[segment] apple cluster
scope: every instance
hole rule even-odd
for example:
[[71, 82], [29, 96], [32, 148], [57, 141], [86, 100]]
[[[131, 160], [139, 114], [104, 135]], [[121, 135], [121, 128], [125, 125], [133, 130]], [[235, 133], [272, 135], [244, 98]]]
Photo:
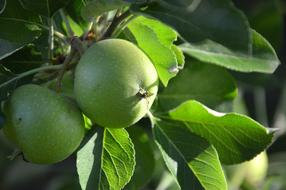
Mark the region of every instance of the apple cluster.
[[[117, 39], [107, 39], [96, 43], [85, 51], [75, 69], [72, 79], [72, 84], [69, 90], [72, 95], [67, 95], [42, 85], [29, 84], [21, 86], [14, 91], [4, 106], [4, 113], [6, 117], [6, 121], [4, 127], [4, 133], [23, 153], [25, 159], [31, 162], [41, 164], [49, 164], [58, 162], [64, 160], [74, 152], [79, 146], [86, 132], [83, 114], [87, 116], [92, 122], [94, 127], [121, 128], [129, 127], [140, 120], [149, 110], [156, 97], [158, 89], [158, 76], [155, 68], [147, 56], [134, 44], [125, 40]], [[64, 89], [65, 81], [62, 81]]]

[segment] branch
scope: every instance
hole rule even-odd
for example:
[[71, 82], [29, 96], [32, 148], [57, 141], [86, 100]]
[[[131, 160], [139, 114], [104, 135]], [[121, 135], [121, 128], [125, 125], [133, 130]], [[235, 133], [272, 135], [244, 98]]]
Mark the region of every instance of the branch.
[[71, 62], [72, 62], [75, 58], [77, 62], [83, 54], [84, 52], [84, 48], [81, 41], [78, 37], [73, 37], [71, 41], [71, 51], [65, 59], [63, 64], [62, 64], [63, 66], [61, 70], [59, 72], [57, 80], [56, 90], [59, 92], [61, 89], [62, 80], [65, 72], [68, 68]]
[[74, 58], [77, 54], [77, 51], [76, 50], [72, 48], [70, 53], [66, 58], [63, 64], [62, 63], [62, 67], [60, 71], [59, 72], [57, 80], [56, 87], [57, 92], [59, 92], [61, 90], [62, 80], [65, 72], [69, 66], [70, 63]]

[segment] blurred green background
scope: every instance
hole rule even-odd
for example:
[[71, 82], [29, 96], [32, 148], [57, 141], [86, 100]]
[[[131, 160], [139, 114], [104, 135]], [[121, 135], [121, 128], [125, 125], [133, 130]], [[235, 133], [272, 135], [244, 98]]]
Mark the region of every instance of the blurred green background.
[[[239, 87], [239, 97], [232, 103], [227, 103], [222, 105], [217, 109], [220, 111], [233, 111], [243, 113], [250, 116], [266, 126], [278, 130], [272, 145], [268, 150], [249, 162], [234, 166], [225, 167], [228, 182], [230, 190], [286, 190], [286, 64], [286, 35], [285, 31], [286, 19], [286, 1], [282, 0], [235, 0], [234, 4], [244, 12], [248, 18], [252, 27], [268, 39], [275, 48], [278, 54], [282, 64], [273, 75], [257, 74], [247, 74], [232, 72], [232, 75], [237, 79]], [[80, 190], [77, 178], [75, 162], [75, 158], [72, 157], [65, 161], [55, 165], [47, 166], [41, 166], [27, 163], [19, 157], [13, 161], [9, 160], [8, 156], [13, 154], [14, 149], [12, 145], [7, 142], [3, 136], [2, 132], [0, 132], [0, 190]], [[156, 163], [153, 163], [154, 169], [152, 177], [149, 182], [141, 189], [146, 190], [177, 190], [178, 188], [165, 168], [162, 160], [158, 154], [145, 153], [155, 157]], [[144, 141], [149, 141], [151, 147], [156, 149], [152, 141], [146, 137]], [[127, 185], [126, 189], [134, 189]], [[145, 129], [150, 134], [150, 129]]]

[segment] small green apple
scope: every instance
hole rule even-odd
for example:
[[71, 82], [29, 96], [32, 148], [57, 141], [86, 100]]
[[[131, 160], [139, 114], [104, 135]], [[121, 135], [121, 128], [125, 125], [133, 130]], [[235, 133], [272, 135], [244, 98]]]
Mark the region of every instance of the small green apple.
[[117, 128], [121, 128], [130, 126], [142, 118], [149, 110], [157, 94], [158, 88], [158, 76], [155, 68], [147, 56], [135, 45], [125, 40], [117, 39], [108, 39], [99, 42], [90, 47], [84, 54], [80, 60], [76, 68], [75, 73], [74, 89], [75, 97], [82, 111], [94, 122], [104, 127]]
[[262, 152], [253, 159], [250, 161], [245, 163], [247, 168], [246, 175], [245, 177], [248, 182], [254, 185], [257, 185], [263, 182], [267, 174], [268, 168], [268, 158], [266, 152]]
[[79, 145], [85, 133], [83, 117], [79, 109], [69, 100], [58, 94], [46, 88], [36, 85], [29, 84], [20, 87], [16, 89], [4, 107], [4, 113], [6, 117], [6, 121], [3, 128], [6, 135], [12, 141], [21, 149], [26, 159], [34, 163], [43, 164], [48, 164], [58, 162], [63, 160], [72, 154]]

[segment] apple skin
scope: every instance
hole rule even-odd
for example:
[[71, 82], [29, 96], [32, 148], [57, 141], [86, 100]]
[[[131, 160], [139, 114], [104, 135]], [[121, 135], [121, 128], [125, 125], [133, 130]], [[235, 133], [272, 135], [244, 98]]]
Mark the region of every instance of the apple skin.
[[39, 85], [27, 84], [16, 89], [4, 107], [4, 113], [6, 117], [6, 121], [3, 129], [6, 136], [17, 145], [19, 149], [23, 152], [25, 159], [31, 162], [39, 164], [49, 164], [58, 162], [64, 160], [73, 153], [80, 144], [85, 134], [84, 123], [82, 115], [79, 109], [69, 100], [58, 94], [44, 87], [38, 86]]
[[[112, 128], [122, 128], [130, 126], [140, 120], [149, 110], [156, 97], [158, 89], [158, 76], [155, 68], [147, 56], [135, 45], [125, 40], [117, 39], [108, 39], [99, 42], [90, 47], [84, 54], [77, 65], [75, 72], [74, 94], [77, 101], [84, 114], [88, 116], [92, 121], [101, 126]], [[144, 91], [148, 92], [149, 96], [144, 97], [139, 95], [140, 89]]]
[[250, 161], [245, 163], [247, 168], [246, 175], [246, 179], [250, 184], [254, 185], [258, 185], [262, 183], [265, 179], [267, 175], [268, 169], [268, 157], [266, 152], [262, 152], [253, 159]]

